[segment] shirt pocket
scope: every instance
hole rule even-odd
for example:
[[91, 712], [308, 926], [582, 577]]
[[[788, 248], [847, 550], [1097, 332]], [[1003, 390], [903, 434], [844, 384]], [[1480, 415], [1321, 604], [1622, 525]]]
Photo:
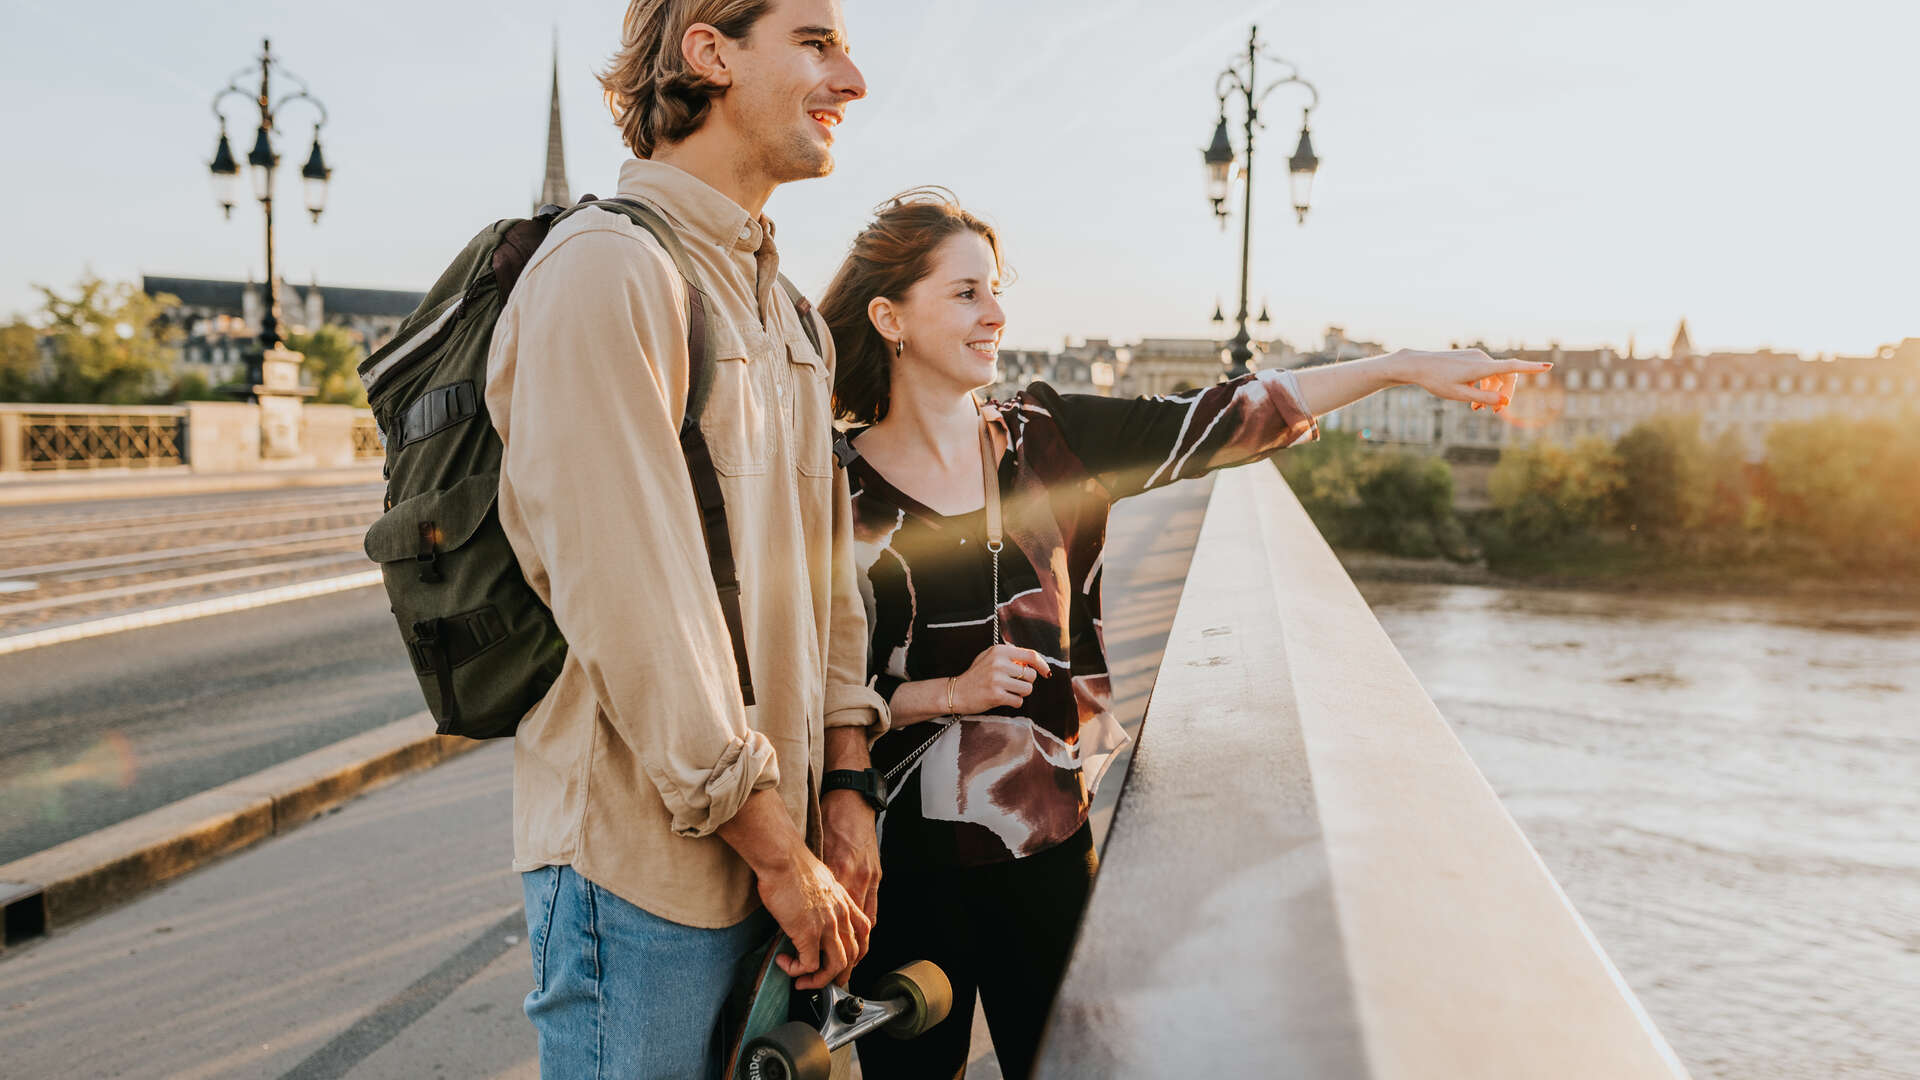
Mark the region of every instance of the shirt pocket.
[[789, 431], [792, 435], [795, 466], [798, 473], [811, 477], [831, 476], [833, 431], [830, 381], [824, 362], [801, 332], [794, 331], [787, 334], [786, 347], [787, 354], [785, 403]]
[[756, 364], [739, 341], [715, 342], [710, 393], [700, 421], [717, 473], [734, 477], [761, 475], [767, 471], [771, 452], [767, 435], [771, 432], [763, 399], [756, 382]]

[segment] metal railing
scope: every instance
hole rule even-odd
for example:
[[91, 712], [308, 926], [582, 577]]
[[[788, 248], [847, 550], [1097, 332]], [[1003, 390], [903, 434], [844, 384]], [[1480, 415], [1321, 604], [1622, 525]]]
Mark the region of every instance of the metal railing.
[[181, 466], [184, 462], [184, 406], [0, 405], [0, 472], [29, 472]]
[[1687, 1074], [1396, 650], [1276, 469], [1252, 466], [1218, 476], [1065, 980], [1050, 1017], [1034, 1075], [1046, 1078], [1297, 1076], [1336, 1080], [1425, 1080], [1429, 1078], [1674, 1080]]
[[383, 458], [385, 454], [376, 420], [370, 412], [355, 417], [352, 432], [354, 458], [361, 460], [375, 460]]

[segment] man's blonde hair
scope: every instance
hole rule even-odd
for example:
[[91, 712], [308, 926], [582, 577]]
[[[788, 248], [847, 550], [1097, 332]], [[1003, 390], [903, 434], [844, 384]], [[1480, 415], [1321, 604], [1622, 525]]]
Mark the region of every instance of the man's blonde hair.
[[621, 48], [599, 77], [624, 140], [637, 157], [649, 158], [660, 145], [682, 141], [700, 128], [719, 89], [689, 69], [680, 45], [689, 26], [708, 23], [729, 39], [744, 40], [758, 19], [772, 7], [773, 0], [632, 0], [624, 19]]

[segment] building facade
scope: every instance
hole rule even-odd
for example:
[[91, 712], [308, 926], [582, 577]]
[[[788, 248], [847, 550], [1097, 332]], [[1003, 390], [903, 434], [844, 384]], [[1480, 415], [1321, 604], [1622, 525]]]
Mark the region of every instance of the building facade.
[[1110, 396], [1114, 394], [1118, 372], [1124, 361], [1125, 350], [1116, 348], [1106, 339], [1088, 339], [1077, 345], [1068, 342], [1059, 352], [1002, 349], [998, 356], [998, 380], [989, 391], [992, 397], [1003, 399], [1034, 381], [1044, 381], [1061, 392]]
[[[148, 275], [142, 278], [142, 290], [151, 296], [170, 295], [178, 300], [161, 317], [182, 330], [182, 369], [201, 372], [216, 384], [244, 376], [249, 353], [258, 352], [258, 338], [265, 309], [264, 291], [257, 283]], [[341, 327], [370, 352], [384, 344], [426, 295], [420, 292], [309, 285], [297, 286], [280, 283], [282, 334], [309, 333], [324, 325]]]
[[1777, 423], [1835, 416], [1851, 420], [1895, 417], [1920, 406], [1920, 338], [1910, 338], [1868, 356], [1806, 358], [1786, 352], [1697, 352], [1683, 322], [1667, 355], [1640, 356], [1606, 347], [1578, 350], [1564, 348], [1487, 350], [1494, 356], [1553, 362], [1553, 371], [1525, 378], [1505, 416], [1438, 401], [1415, 386], [1394, 388], [1337, 411], [1323, 421], [1329, 429], [1356, 431], [1365, 441], [1431, 449], [1494, 452], [1509, 444], [1545, 439], [1566, 444], [1590, 436], [1612, 441], [1643, 421], [1661, 415], [1698, 415], [1707, 440], [1733, 431], [1755, 460], [1763, 455], [1768, 431]]
[[1120, 382], [1128, 396], [1168, 396], [1218, 383], [1224, 371], [1223, 360], [1225, 349], [1223, 343], [1211, 339], [1145, 338], [1128, 349], [1129, 354]]

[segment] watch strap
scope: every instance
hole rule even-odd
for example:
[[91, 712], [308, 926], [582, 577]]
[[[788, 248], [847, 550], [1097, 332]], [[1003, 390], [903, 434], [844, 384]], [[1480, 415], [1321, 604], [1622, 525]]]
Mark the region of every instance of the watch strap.
[[852, 790], [860, 793], [876, 811], [886, 810], [887, 802], [882, 791], [878, 771], [872, 768], [861, 770], [829, 770], [822, 776], [821, 793], [837, 790]]

